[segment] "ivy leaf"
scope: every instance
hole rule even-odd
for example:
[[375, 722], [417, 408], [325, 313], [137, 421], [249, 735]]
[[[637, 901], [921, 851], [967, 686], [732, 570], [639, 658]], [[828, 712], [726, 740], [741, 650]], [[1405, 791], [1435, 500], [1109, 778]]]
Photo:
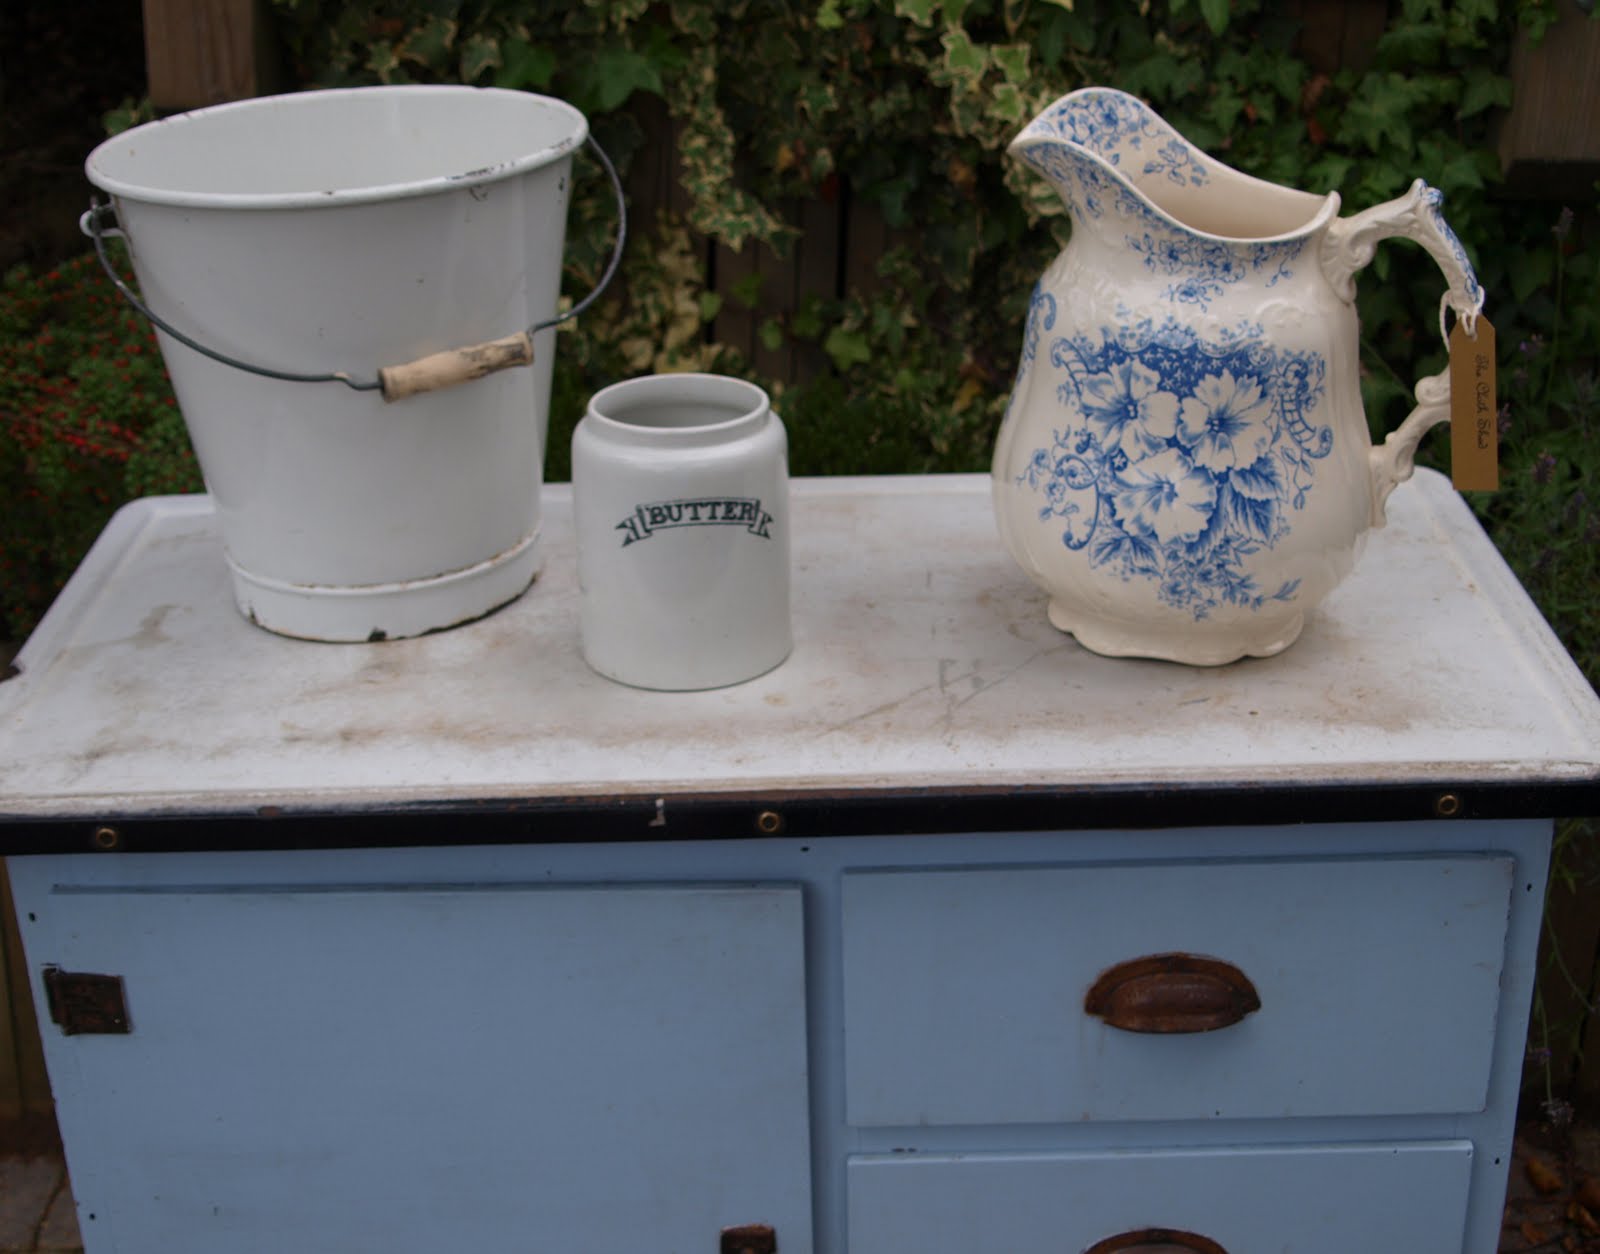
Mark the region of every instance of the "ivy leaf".
[[841, 327], [835, 327], [824, 340], [823, 348], [839, 371], [848, 371], [852, 366], [869, 362], [873, 357], [866, 338], [858, 331], [849, 331]]
[[1483, 178], [1475, 154], [1469, 151], [1459, 153], [1450, 159], [1438, 170], [1437, 185], [1447, 195], [1462, 188], [1482, 189], [1484, 185]]
[[1052, 15], [1063, 22], [1066, 36], [1077, 49], [1084, 52], [1090, 52], [1096, 44], [1098, 29], [1095, 21], [1083, 13], [1075, 10], [1055, 10]]
[[915, 185], [914, 178], [908, 174], [894, 180], [884, 183], [873, 189], [870, 198], [877, 203], [887, 224], [892, 228], [899, 228], [908, 224]]
[[1345, 187], [1350, 173], [1356, 164], [1352, 158], [1338, 153], [1329, 153], [1320, 157], [1308, 167], [1303, 182], [1305, 190], [1321, 193], [1326, 190], [1337, 190]]
[[974, 45], [966, 30], [956, 27], [945, 30], [941, 41], [945, 48], [945, 65], [956, 78], [974, 82], [982, 76], [987, 67], [989, 58], [988, 49]]
[[823, 325], [820, 299], [813, 295], [805, 298], [791, 320], [791, 332], [795, 337], [806, 340], [815, 340], [821, 333]]
[[1030, 47], [1026, 43], [994, 47], [990, 52], [995, 64], [999, 67], [1008, 83], [1023, 85], [1027, 83], [1029, 76]]
[[1554, 254], [1552, 249], [1519, 249], [1515, 263], [1507, 267], [1513, 295], [1519, 303], [1525, 302], [1536, 291], [1550, 283], [1554, 273]]
[[764, 280], [760, 273], [752, 271], [737, 279], [731, 286], [730, 293], [736, 302], [748, 309], [754, 309], [760, 301], [762, 288]]
[[[1151, 99], [1172, 99], [1189, 94], [1205, 84], [1208, 73], [1198, 58], [1180, 59], [1167, 52], [1158, 52], [1131, 64], [1124, 70], [1122, 80], [1118, 85], [1135, 94]], [[1193, 136], [1185, 132], [1185, 136], [1193, 140]]]
[[616, 46], [599, 50], [593, 57], [585, 61], [578, 73], [574, 94], [576, 104], [587, 114], [607, 113], [619, 108], [638, 89], [660, 95], [664, 94], [662, 79], [656, 66], [649, 58], [630, 48]]
[[670, 7], [673, 25], [684, 34], [705, 44], [714, 43], [716, 36], [715, 13], [711, 6], [695, 3], [691, 0], [675, 0]]
[[534, 89], [541, 90], [548, 87], [556, 69], [556, 56], [548, 47], [536, 47], [518, 36], [505, 41], [501, 51], [501, 63], [494, 80], [496, 87], [518, 90]]
[[710, 322], [714, 320], [723, 307], [724, 299], [720, 294], [707, 291], [700, 294], [698, 303], [699, 307], [699, 315], [702, 322]]
[[1381, 75], [1369, 75], [1362, 85], [1362, 90], [1352, 97], [1341, 119], [1339, 133], [1344, 142], [1358, 144], [1372, 152], [1382, 152], [1388, 145], [1399, 151], [1395, 155], [1409, 155], [1415, 146], [1410, 120], [1419, 101], [1420, 85], [1398, 73], [1388, 73]]
[[430, 70], [439, 71], [445, 67], [449, 51], [453, 47], [458, 28], [456, 21], [432, 16], [423, 22], [395, 49], [399, 58], [411, 61]]
[[392, 82], [394, 74], [398, 70], [400, 59], [394, 46], [386, 42], [379, 42], [371, 46], [367, 63], [368, 67], [379, 80], [384, 83]]
[[1459, 117], [1466, 118], [1496, 106], [1509, 107], [1512, 101], [1512, 88], [1510, 79], [1481, 66], [1477, 66], [1468, 71], [1459, 112]]
[[1201, 13], [1213, 33], [1219, 35], [1227, 28], [1230, 11], [1230, 0], [1198, 0]]
[[994, 115], [1009, 123], [1016, 123], [1022, 121], [1027, 110], [1026, 105], [1016, 85], [1008, 82], [999, 84], [995, 87], [991, 99], [991, 110]]
[[1275, 56], [1271, 58], [1268, 74], [1269, 81], [1278, 94], [1285, 99], [1298, 102], [1301, 97], [1307, 77], [1307, 67], [1304, 62], [1291, 57]]
[[783, 346], [784, 338], [781, 323], [775, 318], [767, 318], [758, 329], [758, 337], [763, 347], [770, 351], [776, 351]]
[[[1243, 97], [1234, 92], [1223, 89], [1213, 99], [1210, 110], [1213, 121], [1223, 134], [1231, 134], [1235, 124], [1246, 103]], [[1186, 135], [1194, 143], [1195, 137], [1191, 132]]]
[[1499, 6], [1496, 0], [1459, 0], [1454, 15], [1457, 21], [1464, 24], [1468, 29], [1480, 23], [1493, 22], [1498, 17]]
[[801, 84], [798, 93], [798, 101], [808, 116], [813, 119], [818, 119], [837, 109], [839, 102], [835, 85], [830, 81], [820, 80]]
[[1040, 28], [1036, 46], [1041, 62], [1046, 69], [1053, 69], [1060, 63], [1068, 34], [1067, 11], [1057, 11], [1047, 14]]
[[1376, 46], [1376, 54], [1383, 65], [1413, 71], [1417, 68], [1438, 65], [1445, 45], [1445, 30], [1437, 24], [1421, 21], [1406, 20], [1397, 23], [1380, 37]]
[[460, 58], [460, 76], [464, 83], [473, 83], [489, 69], [500, 67], [502, 63], [499, 43], [494, 38], [480, 33], [473, 35], [463, 42]]
[[844, 19], [839, 9], [838, 0], [823, 0], [817, 11], [815, 20], [818, 28], [824, 30], [832, 30], [841, 28], [844, 24]]
[[917, 25], [927, 27], [932, 25], [934, 13], [939, 9], [941, 0], [895, 0], [895, 15], [901, 17], [908, 17]]

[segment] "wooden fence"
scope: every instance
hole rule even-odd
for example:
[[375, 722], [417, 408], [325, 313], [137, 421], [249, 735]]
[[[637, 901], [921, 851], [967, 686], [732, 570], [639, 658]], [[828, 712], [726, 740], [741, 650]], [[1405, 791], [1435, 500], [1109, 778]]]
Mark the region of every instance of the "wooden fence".
[[[712, 329], [716, 340], [737, 348], [770, 379], [795, 382], [828, 368], [818, 348], [802, 346], [765, 347], [758, 334], [761, 320], [793, 313], [808, 295], [837, 296], [868, 289], [892, 234], [876, 212], [851, 200], [847, 187], [838, 197], [782, 206], [804, 234], [786, 259], [759, 245], [736, 251], [706, 242], [704, 260], [709, 288], [725, 297]], [[1519, 47], [1514, 58], [1515, 102], [1502, 128], [1500, 155], [1513, 187], [1564, 196], [1567, 186], [1591, 187], [1600, 171], [1600, 74], [1600, 25], [1587, 20], [1572, 0], [1563, 0], [1562, 24], [1538, 48]], [[143, 0], [149, 93], [157, 110], [172, 111], [261, 94], [279, 86], [270, 17], [265, 0]], [[1552, 1082], [1600, 1106], [1600, 1022], [1595, 1023], [1587, 1051], [1573, 1026], [1586, 1023], [1600, 973], [1600, 854], [1586, 849], [1576, 861], [1579, 887], [1554, 886], [1551, 896], [1540, 997], [1553, 1035]], [[8, 886], [0, 868], [4, 914], [0, 937], [0, 995], [9, 1009], [0, 1019], [0, 1143], [51, 1125], [49, 1093]], [[1365, 68], [1390, 15], [1390, 0], [1288, 0], [1302, 20], [1302, 52], [1314, 69]], [[673, 128], [660, 102], [645, 100], [638, 114], [649, 139], [630, 172], [628, 192], [637, 221], [653, 221], [657, 210], [683, 212], [687, 201], [680, 184]], [[754, 273], [762, 280], [759, 315], [731, 297]], [[1545, 1072], [1537, 1066], [1529, 1070], [1530, 1092], [1541, 1090]], [[1534, 1044], [1542, 1040], [1536, 1020]]]
[[0, 861], [0, 998], [4, 998], [4, 1013], [0, 1015], [0, 1148], [45, 1148], [56, 1140], [50, 1089], [43, 1062], [42, 1049], [8, 877]]

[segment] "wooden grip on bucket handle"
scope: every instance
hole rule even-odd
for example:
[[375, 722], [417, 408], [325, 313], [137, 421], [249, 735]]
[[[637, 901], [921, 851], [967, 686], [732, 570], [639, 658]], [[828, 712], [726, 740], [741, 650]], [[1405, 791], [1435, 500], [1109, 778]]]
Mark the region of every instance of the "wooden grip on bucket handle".
[[390, 402], [474, 380], [503, 369], [533, 364], [534, 350], [532, 335], [525, 331], [487, 342], [432, 354], [401, 365], [380, 368], [378, 373], [383, 398]]

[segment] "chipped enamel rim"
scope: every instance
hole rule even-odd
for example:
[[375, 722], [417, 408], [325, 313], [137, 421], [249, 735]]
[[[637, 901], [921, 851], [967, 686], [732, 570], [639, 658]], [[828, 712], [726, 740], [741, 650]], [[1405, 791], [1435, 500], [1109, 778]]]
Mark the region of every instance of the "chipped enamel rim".
[[[135, 127], [100, 144], [90, 153], [84, 168], [91, 183], [114, 196], [151, 204], [209, 209], [264, 210], [341, 206], [372, 203], [446, 192], [504, 180], [556, 162], [582, 146], [589, 133], [584, 113], [562, 100], [526, 92], [448, 85], [404, 85], [321, 90], [263, 97], [202, 108]], [[554, 121], [562, 133], [555, 141], [473, 168], [423, 178], [326, 189], [279, 192], [238, 192], [174, 189], [140, 179], [131, 173], [140, 145], [182, 145], [226, 139], [229, 128], [242, 118], [267, 111], [285, 115], [302, 112], [298, 142], [317, 142], [318, 109], [336, 101], [360, 97], [366, 100], [449, 97], [489, 100], [499, 107], [526, 108], [531, 119], [544, 114], [544, 130]]]

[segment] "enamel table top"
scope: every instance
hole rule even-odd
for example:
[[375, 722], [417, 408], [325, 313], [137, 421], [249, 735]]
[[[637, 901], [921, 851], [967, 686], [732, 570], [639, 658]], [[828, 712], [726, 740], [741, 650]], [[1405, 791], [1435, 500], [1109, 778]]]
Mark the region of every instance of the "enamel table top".
[[735, 687], [685, 694], [622, 687], [590, 671], [579, 651], [570, 494], [564, 484], [547, 490], [543, 573], [525, 597], [481, 621], [427, 637], [353, 646], [286, 640], [252, 626], [237, 613], [207, 497], [150, 498], [123, 509], [17, 660], [20, 673], [0, 685], [0, 829], [13, 853], [50, 847], [51, 833], [83, 822], [351, 815], [449, 809], [481, 814], [569, 814], [604, 835], [655, 839], [689, 831], [674, 822], [737, 800], [763, 807], [761, 832], [869, 830], [902, 803], [933, 813], [984, 800], [1034, 808], [1010, 821], [1031, 827], [1221, 822], [1231, 805], [1266, 800], [1259, 822], [1336, 817], [1361, 801], [1375, 817], [1587, 813], [1600, 781], [1600, 703], [1446, 480], [1425, 470], [1391, 498], [1389, 527], [1372, 533], [1354, 574], [1311, 616], [1301, 639], [1282, 655], [1209, 668], [1096, 656], [1047, 623], [1044, 597], [1013, 565], [998, 541], [984, 475], [800, 480], [793, 484], [794, 654], [773, 672]]

